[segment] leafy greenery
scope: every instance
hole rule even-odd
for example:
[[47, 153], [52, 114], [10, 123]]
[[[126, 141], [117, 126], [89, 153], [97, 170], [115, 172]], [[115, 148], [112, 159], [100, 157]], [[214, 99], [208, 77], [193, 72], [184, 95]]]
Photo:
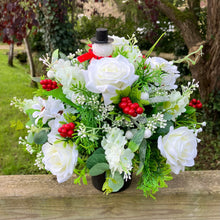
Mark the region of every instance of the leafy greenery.
[[1, 113], [0, 122], [1, 125], [0, 130], [0, 174], [6, 174], [4, 175], [15, 174], [24, 174], [45, 173], [45, 171], [39, 171], [38, 167], [34, 166], [35, 157], [30, 155], [28, 152], [25, 152], [22, 146], [18, 144], [19, 137], [22, 136], [23, 137], [27, 135], [24, 123], [29, 119], [24, 113], [20, 112], [14, 107], [9, 105], [14, 96], [23, 99], [28, 98], [32, 98], [35, 89], [30, 87], [31, 80], [28, 71], [28, 65], [21, 65], [18, 60], [14, 60], [14, 67], [7, 66], [7, 58], [6, 51], [2, 50], [0, 52], [0, 85], [1, 89], [0, 102], [0, 109]]
[[156, 148], [156, 145], [151, 144], [147, 143], [147, 146], [145, 158], [145, 165], [143, 169], [142, 170], [142, 175], [140, 178], [137, 189], [138, 189], [142, 190], [145, 196], [149, 196], [155, 199], [156, 198], [152, 195], [154, 194], [160, 189], [158, 188], [167, 187], [165, 181], [168, 181], [172, 179], [172, 177], [170, 173], [170, 169], [168, 164], [166, 164], [166, 160], [161, 155], [159, 151], [160, 150], [151, 150], [151, 146], [152, 147]]

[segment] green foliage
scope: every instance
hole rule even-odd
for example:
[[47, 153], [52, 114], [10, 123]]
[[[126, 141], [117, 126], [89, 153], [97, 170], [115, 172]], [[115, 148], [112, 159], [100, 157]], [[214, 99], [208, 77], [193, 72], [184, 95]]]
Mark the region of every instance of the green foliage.
[[73, 23], [70, 22], [68, 17], [67, 10], [67, 2], [65, 1], [49, 0], [41, 0], [41, 7], [38, 7], [38, 18], [40, 25], [40, 31], [45, 44], [45, 51], [49, 53], [50, 54], [57, 48], [63, 51], [63, 53], [68, 54], [75, 51], [78, 47], [77, 45], [78, 43], [76, 38], [76, 34], [73, 28]]
[[132, 152], [136, 152], [139, 148], [139, 147], [141, 144], [144, 137], [145, 128], [142, 128], [136, 132], [134, 136], [129, 142], [128, 147]]
[[87, 168], [90, 169], [95, 165], [99, 163], [107, 163], [105, 156], [104, 150], [103, 148], [99, 148], [87, 159], [86, 164]]
[[102, 174], [108, 170], [109, 170], [109, 165], [106, 163], [99, 163], [95, 164], [91, 169], [90, 168], [89, 175], [94, 176], [96, 176]]
[[164, 182], [172, 179], [170, 172], [171, 171], [168, 164], [166, 164], [166, 159], [162, 157], [159, 151], [155, 149], [153, 150], [150, 149], [154, 147], [157, 147], [152, 144], [148, 143], [147, 145], [146, 154], [145, 164], [143, 169], [142, 170], [142, 175], [138, 184], [137, 190], [138, 189], [142, 190], [145, 196], [149, 196], [155, 199], [154, 195], [159, 189], [160, 188], [167, 187], [167, 184]]
[[110, 175], [108, 179], [108, 185], [112, 190], [112, 192], [117, 192], [122, 188], [124, 184], [124, 180], [122, 176], [119, 172], [115, 172], [113, 177], [110, 173]]
[[115, 35], [121, 37], [126, 36], [124, 37], [131, 36], [135, 31], [135, 22], [133, 21], [127, 21], [125, 22], [121, 20], [123, 19], [117, 18], [116, 18], [110, 15], [107, 17], [102, 16], [98, 15], [93, 15], [90, 19], [85, 16], [80, 19], [79, 20], [75, 28], [78, 33], [79, 40], [80, 39], [89, 39], [95, 35], [96, 28], [103, 27], [108, 29], [108, 34], [111, 35]]
[[41, 145], [47, 142], [48, 138], [47, 135], [48, 133], [44, 130], [42, 130], [34, 134], [33, 139], [33, 140], [36, 144]]
[[8, 56], [6, 55], [6, 51], [2, 50], [0, 52], [0, 86], [1, 90], [0, 97], [0, 110], [1, 114], [0, 121], [1, 126], [0, 129], [0, 175], [25, 174], [47, 173], [44, 171], [39, 171], [38, 167], [34, 166], [35, 156], [25, 152], [22, 146], [18, 142], [20, 136], [25, 137], [27, 134], [25, 128], [21, 129], [16, 129], [18, 128], [10, 126], [15, 123], [17, 127], [18, 119], [23, 123], [27, 121], [28, 117], [23, 112], [19, 112], [18, 109], [13, 106], [10, 106], [10, 103], [14, 96], [21, 99], [29, 99], [33, 97], [32, 93], [36, 90], [30, 87], [31, 80], [28, 73], [28, 65], [21, 65], [16, 59], [14, 62], [14, 68], [8, 66], [7, 63]]

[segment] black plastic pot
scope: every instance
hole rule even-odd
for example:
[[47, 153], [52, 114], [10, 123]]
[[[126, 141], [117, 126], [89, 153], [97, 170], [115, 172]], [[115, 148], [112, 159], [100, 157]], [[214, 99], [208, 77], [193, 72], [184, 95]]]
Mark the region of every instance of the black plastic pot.
[[[100, 191], [102, 191], [102, 188], [105, 181], [105, 173], [102, 174], [97, 176], [92, 176], [92, 183], [94, 187]], [[121, 192], [125, 190], [131, 185], [132, 179], [131, 177], [131, 179], [127, 179], [127, 181], [124, 181], [124, 185], [123, 186], [118, 192]]]

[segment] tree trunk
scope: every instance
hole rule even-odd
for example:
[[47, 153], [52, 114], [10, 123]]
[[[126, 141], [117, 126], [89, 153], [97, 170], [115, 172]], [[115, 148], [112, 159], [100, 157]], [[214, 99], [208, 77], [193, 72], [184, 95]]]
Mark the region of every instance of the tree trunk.
[[9, 47], [8, 63], [9, 66], [13, 67], [13, 63], [14, 49], [14, 45], [12, 42]]
[[[24, 40], [26, 51], [30, 67], [30, 73], [32, 78], [35, 77], [36, 77], [36, 73], [34, 64], [32, 55], [31, 50], [28, 39], [28, 37], [25, 37]], [[31, 86], [36, 87], [37, 87], [37, 83], [32, 79], [31, 84]]]
[[180, 11], [172, 5], [166, 0], [161, 0], [157, 7], [173, 22], [180, 30], [184, 40], [190, 52], [197, 50], [202, 44], [204, 46], [203, 51], [203, 56], [200, 56], [196, 64], [194, 65], [190, 65], [190, 69], [193, 77], [199, 82], [200, 86], [200, 93], [201, 97], [204, 101], [208, 101], [210, 93], [216, 94], [220, 89], [220, 61], [219, 63], [220, 55], [220, 0], [209, 0], [207, 7], [207, 37], [205, 41], [202, 41], [202, 38], [198, 28], [198, 22], [193, 12], [189, 13], [185, 13]]

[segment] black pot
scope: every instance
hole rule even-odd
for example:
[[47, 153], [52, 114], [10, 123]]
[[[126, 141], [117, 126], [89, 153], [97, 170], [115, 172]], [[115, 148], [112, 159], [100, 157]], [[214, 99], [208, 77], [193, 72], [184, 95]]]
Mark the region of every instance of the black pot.
[[[104, 183], [106, 179], [106, 177], [105, 179], [106, 175], [104, 172], [103, 174], [96, 176], [92, 176], [92, 183], [94, 187], [100, 191], [104, 191], [102, 189]], [[132, 180], [132, 178], [130, 179], [124, 180], [124, 184], [123, 187], [117, 192], [121, 192], [128, 188], [131, 184]]]

